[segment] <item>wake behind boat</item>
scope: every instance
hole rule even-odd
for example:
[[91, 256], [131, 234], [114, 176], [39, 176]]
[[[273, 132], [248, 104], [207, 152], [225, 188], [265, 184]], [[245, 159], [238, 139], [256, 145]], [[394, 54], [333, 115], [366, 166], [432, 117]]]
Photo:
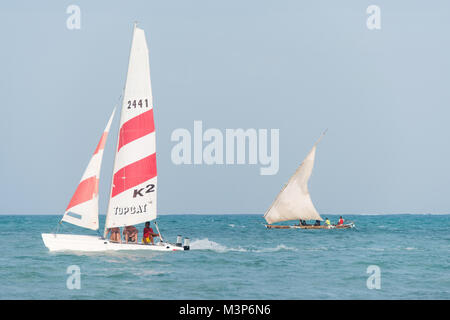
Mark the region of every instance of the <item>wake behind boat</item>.
[[[153, 244], [153, 238], [145, 243], [140, 244], [136, 234], [134, 243], [123, 243], [106, 239], [107, 232], [115, 229], [120, 239], [120, 227], [127, 227], [157, 219], [157, 183], [155, 131], [148, 51], [144, 30], [138, 28], [135, 23], [134, 27], [126, 83], [123, 96], [120, 121], [108, 209], [106, 217], [104, 236], [99, 236], [47, 233], [42, 234], [43, 243], [51, 251], [70, 250], [83, 251], [130, 250], [176, 251], [189, 249], [189, 239], [185, 238], [182, 246], [182, 237], [178, 235], [176, 244], [168, 243], [163, 239], [155, 220], [154, 224], [158, 232], [152, 235], [160, 236], [160, 242]], [[103, 153], [109, 131], [115, 111], [113, 111], [96, 149], [68, 206], [60, 223], [65, 222], [92, 230], [99, 230], [98, 207], [98, 187]]]
[[[312, 202], [308, 188], [308, 182], [313, 170], [315, 157], [316, 147], [325, 133], [324, 132], [302, 163], [277, 196], [271, 206], [264, 215], [264, 217], [268, 224], [265, 226], [269, 229], [346, 229], [355, 227], [354, 223], [339, 223], [333, 226], [327, 218], [325, 224], [321, 225], [322, 218], [317, 211]], [[297, 225], [273, 225], [272, 223], [287, 221], [296, 220], [301, 222]], [[307, 224], [306, 220], [314, 220], [315, 224]]]

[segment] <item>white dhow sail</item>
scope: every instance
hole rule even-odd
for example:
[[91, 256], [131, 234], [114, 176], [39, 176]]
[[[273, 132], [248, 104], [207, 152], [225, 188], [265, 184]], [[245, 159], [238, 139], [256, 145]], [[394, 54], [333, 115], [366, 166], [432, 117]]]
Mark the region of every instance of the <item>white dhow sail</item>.
[[155, 131], [148, 51], [144, 31], [135, 25], [134, 28], [126, 82], [124, 93], [121, 113], [120, 126], [114, 164], [113, 175], [110, 198], [107, 214], [105, 229], [115, 227], [120, 227], [137, 224], [156, 219], [156, 201], [157, 183]]
[[269, 209], [264, 216], [264, 217], [268, 224], [279, 222], [293, 220], [323, 220], [313, 205], [308, 189], [308, 182], [313, 170], [316, 148], [319, 139], [297, 170], [279, 194]]
[[94, 230], [99, 229], [98, 208], [98, 189], [101, 166], [104, 149], [112, 121], [114, 116], [115, 110], [114, 110], [109, 120], [95, 151], [69, 204], [61, 221], [63, 221], [82, 227]]

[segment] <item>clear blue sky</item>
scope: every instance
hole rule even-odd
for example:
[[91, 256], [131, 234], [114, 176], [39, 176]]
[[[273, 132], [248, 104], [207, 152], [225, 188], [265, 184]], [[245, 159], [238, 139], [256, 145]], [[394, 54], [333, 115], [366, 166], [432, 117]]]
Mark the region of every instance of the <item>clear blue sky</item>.
[[[330, 130], [317, 149], [315, 169], [310, 184], [312, 198], [319, 212], [348, 214], [367, 213], [448, 213], [450, 208], [450, 151], [448, 142], [450, 135], [450, 45], [447, 37], [450, 26], [450, 3], [446, 1], [334, 1], [236, 1], [195, 1], [174, 0], [170, 1], [10, 1], [3, 3], [0, 15], [0, 95], [2, 104], [0, 122], [1, 149], [0, 178], [0, 213], [62, 213], [75, 190], [125, 81], [133, 21], [137, 20], [146, 31], [149, 48], [157, 133], [159, 194], [158, 206], [161, 213], [263, 213], [326, 127]], [[172, 131], [177, 128], [192, 129], [194, 120], [202, 120], [205, 128], [255, 128], [280, 128], [280, 170], [276, 176], [260, 176], [258, 166], [175, 166], [170, 159]], [[101, 179], [100, 210], [105, 211], [109, 189], [117, 127], [115, 120], [107, 145]], [[381, 30], [371, 31], [366, 28], [366, 9], [371, 3], [381, 7]], [[81, 30], [68, 30], [66, 9], [71, 3], [81, 7]]]

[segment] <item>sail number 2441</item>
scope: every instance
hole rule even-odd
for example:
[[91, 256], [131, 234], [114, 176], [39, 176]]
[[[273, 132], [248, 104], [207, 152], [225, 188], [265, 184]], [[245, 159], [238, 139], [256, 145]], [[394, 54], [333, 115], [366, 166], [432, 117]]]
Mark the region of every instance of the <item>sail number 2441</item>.
[[127, 103], [128, 104], [127, 109], [144, 108], [148, 108], [149, 105], [148, 100], [149, 99], [141, 99], [137, 100], [128, 100]]

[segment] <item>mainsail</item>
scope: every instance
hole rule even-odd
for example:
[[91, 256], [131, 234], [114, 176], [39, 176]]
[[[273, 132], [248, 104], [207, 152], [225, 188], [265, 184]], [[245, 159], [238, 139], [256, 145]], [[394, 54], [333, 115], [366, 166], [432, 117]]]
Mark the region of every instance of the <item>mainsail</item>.
[[313, 205], [308, 189], [308, 182], [313, 170], [316, 148], [318, 141], [313, 147], [298, 169], [278, 195], [272, 205], [264, 216], [268, 224], [284, 221], [295, 220], [323, 220]]
[[88, 165], [74, 194], [68, 206], [62, 219], [64, 221], [78, 226], [94, 230], [99, 229], [98, 214], [98, 189], [100, 172], [104, 149], [112, 121], [114, 116], [115, 110], [114, 110], [109, 120], [100, 140]]
[[118, 227], [137, 224], [156, 219], [156, 198], [157, 183], [155, 131], [148, 51], [144, 31], [135, 25], [133, 35], [126, 82], [123, 99], [119, 131], [113, 173], [110, 198], [107, 214], [105, 228]]

